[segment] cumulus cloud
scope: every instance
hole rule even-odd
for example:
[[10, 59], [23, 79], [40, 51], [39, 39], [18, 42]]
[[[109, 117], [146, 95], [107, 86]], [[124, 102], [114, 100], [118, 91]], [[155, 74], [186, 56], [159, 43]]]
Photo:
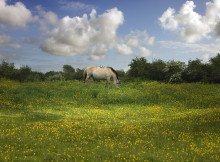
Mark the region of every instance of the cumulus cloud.
[[206, 12], [204, 16], [201, 15], [194, 11], [194, 10], [196, 6], [193, 1], [186, 1], [186, 3], [182, 5], [182, 6], [177, 14], [175, 11], [176, 10], [172, 8], [168, 8], [162, 15], [159, 19], [160, 22], [162, 27], [167, 30], [177, 31], [180, 38], [186, 41], [191, 43], [194, 42], [201, 40], [203, 38], [208, 38], [210, 37], [210, 33], [213, 32], [218, 36], [219, 36], [220, 11], [220, 0], [215, 0], [212, 2], [207, 2], [206, 5]]
[[220, 22], [215, 25], [215, 30], [214, 30], [216, 35], [219, 36], [220, 36]]
[[142, 57], [146, 57], [150, 56], [152, 52], [148, 49], [144, 47], [139, 47], [140, 51], [140, 54], [138, 56]]
[[129, 46], [125, 44], [118, 44], [117, 47], [118, 53], [124, 55], [128, 55], [133, 53], [133, 52], [130, 46]]
[[58, 21], [58, 17], [54, 12], [50, 11], [47, 12], [43, 10], [44, 9], [40, 6], [37, 6], [36, 8], [38, 11], [39, 16], [38, 21], [40, 24], [40, 28], [41, 30], [45, 30], [45, 31], [49, 30], [49, 27], [52, 26], [56, 26], [59, 20]]
[[107, 52], [108, 48], [106, 44], [102, 43], [99, 43], [95, 45], [91, 48], [91, 57], [90, 55], [89, 60], [96, 61], [100, 60], [105, 58], [105, 53]]
[[41, 49], [46, 52], [57, 55], [61, 55], [72, 56], [79, 54], [84, 55], [89, 55], [91, 60], [96, 60], [103, 59], [105, 54], [107, 50], [113, 47], [117, 41], [117, 36], [116, 32], [119, 26], [119, 25], [123, 24], [124, 18], [123, 13], [116, 8], [113, 8], [98, 16], [97, 15], [95, 10], [92, 10], [89, 17], [86, 13], [81, 17], [72, 17], [67, 16], [61, 19], [57, 24], [54, 29], [50, 32], [48, 37], [41, 46]]
[[120, 41], [117, 46], [117, 50], [119, 54], [127, 55], [132, 54], [138, 57], [147, 57], [151, 55], [152, 53], [148, 48], [147, 50], [146, 46], [152, 46], [154, 45], [155, 37], [149, 37], [148, 32], [144, 30], [145, 31], [132, 31], [127, 35], [126, 35], [124, 39], [121, 39], [121, 43]]
[[132, 35], [128, 35], [126, 39], [127, 39], [127, 45], [131, 47], [135, 47], [139, 46], [139, 40], [137, 36]]
[[6, 27], [9, 25], [9, 26], [16, 27], [26, 27], [26, 24], [35, 20], [36, 20], [36, 17], [33, 17], [30, 10], [26, 8], [24, 4], [20, 2], [17, 2], [13, 5], [8, 5], [6, 2], [6, 0], [0, 0], [0, 26], [5, 28]]
[[164, 28], [169, 30], [173, 30], [177, 29], [178, 25], [178, 21], [176, 20], [174, 16], [175, 11], [176, 10], [172, 8], [168, 8], [159, 19], [159, 20], [161, 23], [162, 27], [164, 27]]

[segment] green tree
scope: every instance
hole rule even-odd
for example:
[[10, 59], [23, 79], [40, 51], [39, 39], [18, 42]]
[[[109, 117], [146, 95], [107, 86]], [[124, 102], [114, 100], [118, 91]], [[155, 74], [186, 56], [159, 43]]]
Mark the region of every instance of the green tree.
[[64, 80], [64, 77], [62, 72], [48, 71], [50, 72], [45, 73], [45, 80], [49, 81]]
[[128, 72], [128, 75], [131, 77], [138, 77], [144, 79], [142, 78], [147, 78], [149, 75], [148, 71], [149, 72], [147, 69], [149, 69], [149, 63], [147, 63], [147, 61], [144, 57], [138, 58], [136, 57], [134, 60], [133, 58], [130, 64], [129, 63], [130, 68]]
[[3, 77], [7, 79], [15, 79], [15, 77], [17, 70], [15, 68], [14, 63], [9, 63], [4, 60], [3, 60], [1, 64], [0, 65], [0, 78], [4, 78]]
[[74, 73], [75, 71], [75, 69], [70, 65], [63, 65], [63, 72], [66, 73]]
[[31, 80], [31, 77], [32, 71], [30, 67], [26, 65], [23, 65], [18, 71], [16, 78], [18, 80], [21, 82], [26, 82]]
[[75, 69], [70, 65], [63, 65], [63, 71], [65, 80], [70, 80], [74, 79], [74, 77]]
[[208, 69], [207, 65], [201, 62], [201, 60], [197, 59], [196, 60], [192, 60], [188, 61], [188, 66], [184, 69], [183, 74], [183, 76], [182, 74], [184, 80], [188, 82], [207, 82], [208, 76]]
[[77, 80], [83, 80], [83, 75], [84, 69], [81, 69], [77, 68], [74, 74], [74, 77], [73, 78]]
[[210, 79], [209, 77], [210, 82], [216, 83], [220, 83], [220, 54], [216, 54], [218, 55], [215, 57], [210, 59], [210, 70], [211, 68]]
[[180, 72], [174, 74], [170, 77], [169, 82], [170, 83], [182, 83], [183, 81], [182, 76]]
[[[176, 78], [177, 75], [178, 77], [178, 82], [183, 79], [182, 78], [181, 74], [185, 68], [185, 66], [186, 66], [184, 62], [176, 61], [172, 60], [172, 61], [167, 62], [165, 68], [162, 70], [164, 71], [166, 76], [165, 77], [167, 82], [168, 82], [174, 79], [170, 79], [172, 78]], [[172, 83], [174, 83], [173, 80]]]
[[153, 61], [150, 65], [150, 67], [148, 71], [149, 71], [149, 79], [152, 80], [160, 81], [164, 81], [165, 79], [166, 74], [163, 69], [166, 67], [166, 63], [164, 61], [160, 60], [157, 60]]
[[43, 73], [39, 72], [32, 72], [31, 74], [31, 78], [29, 78], [29, 82], [30, 81], [34, 82], [45, 81], [45, 75]]

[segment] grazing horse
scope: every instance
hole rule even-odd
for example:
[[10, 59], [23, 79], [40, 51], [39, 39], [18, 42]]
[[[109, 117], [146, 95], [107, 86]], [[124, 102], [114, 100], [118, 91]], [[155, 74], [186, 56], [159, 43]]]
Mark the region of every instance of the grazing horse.
[[84, 82], [85, 82], [90, 78], [102, 79], [106, 79], [105, 86], [106, 87], [108, 83], [108, 88], [110, 85], [110, 79], [113, 78], [115, 86], [117, 87], [115, 88], [119, 88], [118, 85], [120, 82], [120, 80], [119, 80], [117, 72], [111, 67], [102, 68], [94, 66], [90, 66], [85, 69], [83, 74], [84, 78]]

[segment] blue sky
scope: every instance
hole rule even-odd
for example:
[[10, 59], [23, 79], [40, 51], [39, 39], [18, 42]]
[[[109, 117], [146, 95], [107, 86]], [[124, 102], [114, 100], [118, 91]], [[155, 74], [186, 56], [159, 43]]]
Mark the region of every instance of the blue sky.
[[197, 0], [193, 1], [173, 0], [112, 0], [105, 1], [97, 0], [80, 0], [76, 1], [70, 0], [0, 0], [0, 59], [15, 63], [18, 68], [23, 65], [28, 65], [34, 70], [44, 72], [53, 70], [58, 71], [62, 70], [62, 66], [66, 64], [73, 66], [75, 68], [84, 68], [91, 65], [104, 66], [111, 66], [117, 69], [128, 70], [130, 61], [136, 57], [144, 57], [150, 62], [156, 59], [161, 59], [165, 61], [173, 60], [187, 62], [191, 59], [199, 58], [205, 62], [210, 58], [216, 56], [220, 51], [220, 0]]

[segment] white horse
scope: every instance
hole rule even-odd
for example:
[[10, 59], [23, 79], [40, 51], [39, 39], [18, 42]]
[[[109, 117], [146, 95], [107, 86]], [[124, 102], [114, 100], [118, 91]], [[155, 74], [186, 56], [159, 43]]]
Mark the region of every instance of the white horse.
[[115, 86], [117, 87], [115, 88], [119, 88], [118, 85], [120, 82], [120, 80], [119, 80], [117, 72], [111, 67], [102, 68], [94, 66], [90, 66], [85, 69], [83, 74], [84, 78], [84, 82], [85, 82], [90, 78], [102, 79], [106, 79], [105, 86], [106, 87], [108, 83], [108, 88], [110, 85], [110, 79], [113, 78]]

